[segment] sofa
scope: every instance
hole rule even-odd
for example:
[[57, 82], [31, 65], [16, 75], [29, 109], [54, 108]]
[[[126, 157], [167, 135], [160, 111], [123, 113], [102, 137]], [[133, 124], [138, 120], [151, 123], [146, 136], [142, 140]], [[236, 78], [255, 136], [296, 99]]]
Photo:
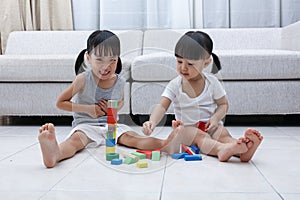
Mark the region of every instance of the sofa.
[[[214, 42], [214, 52], [219, 56], [223, 69], [216, 75], [225, 87], [230, 105], [228, 115], [283, 115], [300, 113], [300, 67], [300, 22], [281, 28], [198, 29], [209, 34]], [[85, 47], [87, 38], [91, 31], [19, 31], [10, 33], [8, 40], [5, 54], [0, 55], [0, 93], [2, 101], [0, 105], [1, 116], [67, 116], [71, 113], [60, 110], [55, 106], [56, 100], [61, 91], [69, 85], [75, 76], [74, 65], [77, 54]], [[125, 105], [119, 113], [127, 115], [149, 115], [160, 98], [161, 93], [168, 82], [177, 75], [176, 68], [176, 60], [173, 54], [174, 46], [179, 38], [188, 29], [170, 30], [112, 30], [119, 36], [121, 43], [121, 57], [123, 64], [122, 76], [127, 80], [125, 91]], [[166, 114], [174, 114], [172, 105]], [[212, 72], [211, 65], [205, 72]]]

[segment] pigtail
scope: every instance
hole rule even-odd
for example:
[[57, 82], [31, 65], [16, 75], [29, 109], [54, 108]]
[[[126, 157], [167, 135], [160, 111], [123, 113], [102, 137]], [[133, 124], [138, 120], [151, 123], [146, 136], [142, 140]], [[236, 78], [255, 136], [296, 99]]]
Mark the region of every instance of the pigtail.
[[221, 68], [221, 64], [219, 59], [217, 55], [213, 53], [211, 54], [213, 58], [213, 63], [211, 73], [215, 74], [218, 73], [219, 70], [220, 72]]
[[122, 63], [120, 57], [118, 57], [117, 66], [115, 73], [118, 74], [120, 74], [122, 70]]
[[87, 50], [88, 49], [85, 49], [81, 51], [78, 56], [75, 63], [75, 74], [78, 75], [80, 73], [84, 72], [86, 68], [84, 61], [84, 55]]

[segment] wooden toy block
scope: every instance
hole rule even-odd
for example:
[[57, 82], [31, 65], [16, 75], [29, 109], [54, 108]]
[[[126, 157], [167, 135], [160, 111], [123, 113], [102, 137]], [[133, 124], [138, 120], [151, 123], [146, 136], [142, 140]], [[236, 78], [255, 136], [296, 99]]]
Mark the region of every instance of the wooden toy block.
[[182, 145], [182, 150], [186, 152], [190, 155], [194, 155], [194, 154], [186, 145], [182, 144], [181, 147]]
[[197, 154], [193, 155], [185, 155], [184, 158], [185, 161], [191, 161], [202, 160], [202, 156], [200, 154]]
[[155, 161], [159, 161], [160, 159], [160, 151], [152, 151], [152, 155], [151, 160]]
[[117, 153], [107, 153], [106, 155], [106, 159], [107, 161], [111, 161], [113, 159], [119, 159], [119, 154]]
[[112, 165], [121, 165], [123, 162], [123, 160], [121, 159], [114, 158], [116, 159], [112, 159], [111, 162]]
[[107, 108], [107, 116], [112, 116], [116, 117], [117, 115], [117, 108]]
[[205, 131], [206, 127], [205, 129], [205, 123], [201, 121], [199, 121], [197, 126], [198, 128], [199, 129], [205, 132], [207, 131]]
[[116, 132], [106, 132], [106, 139], [115, 139], [116, 137]]
[[108, 108], [118, 108], [118, 100], [108, 100], [107, 105]]
[[112, 147], [116, 145], [116, 143], [115, 139], [106, 139], [106, 146], [111, 147]]
[[125, 157], [124, 163], [129, 165], [130, 164], [136, 163], [137, 161], [133, 158], [129, 157]]
[[189, 155], [189, 154], [185, 152], [183, 153], [176, 153], [172, 154], [172, 158], [175, 159], [180, 159], [184, 158], [185, 155]]
[[200, 154], [200, 149], [195, 145], [191, 145], [190, 147], [192, 151], [196, 154]]
[[137, 150], [135, 151], [141, 153], [145, 154], [147, 159], [151, 159], [152, 155], [152, 150]]
[[115, 123], [111, 124], [108, 124], [108, 130], [106, 131], [111, 132], [116, 132], [117, 130], [117, 124]]
[[106, 151], [107, 155], [109, 153], [115, 153], [116, 146], [111, 146], [113, 147], [106, 146]]
[[145, 161], [140, 161], [136, 163], [136, 166], [139, 168], [147, 168], [148, 167], [148, 163]]
[[137, 156], [139, 159], [146, 159], [146, 154], [145, 154], [138, 152], [134, 152], [130, 154]]
[[135, 160], [135, 162], [139, 161], [139, 157], [134, 155], [130, 153], [124, 152], [120, 153], [122, 154], [122, 156], [126, 158], [129, 157]]
[[117, 117], [115, 116], [107, 116], [107, 123], [109, 124], [113, 124], [117, 123]]

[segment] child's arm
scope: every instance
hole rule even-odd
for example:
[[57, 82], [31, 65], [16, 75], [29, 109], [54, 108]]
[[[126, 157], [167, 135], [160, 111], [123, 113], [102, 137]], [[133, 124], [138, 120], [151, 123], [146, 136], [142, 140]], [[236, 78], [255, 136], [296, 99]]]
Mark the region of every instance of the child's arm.
[[218, 127], [219, 122], [225, 117], [228, 110], [228, 102], [226, 96], [224, 96], [219, 99], [216, 100], [217, 107], [214, 114], [212, 116], [206, 124], [206, 126], [205, 127], [207, 132], [215, 131]]
[[85, 78], [84, 74], [79, 74], [68, 88], [63, 91], [59, 97], [56, 103], [56, 106], [60, 109], [71, 112], [79, 112], [86, 113], [92, 117], [94, 118], [105, 115], [105, 113], [101, 110], [100, 106], [94, 104], [92, 105], [86, 105], [73, 103], [71, 100], [73, 96], [79, 92], [84, 89], [85, 83]]
[[171, 100], [165, 97], [162, 97], [159, 103], [159, 104], [156, 105], [150, 116], [150, 120], [143, 123], [143, 127], [142, 129], [145, 135], [149, 135], [152, 133], [156, 126], [162, 119], [164, 115], [168, 109], [171, 103]]

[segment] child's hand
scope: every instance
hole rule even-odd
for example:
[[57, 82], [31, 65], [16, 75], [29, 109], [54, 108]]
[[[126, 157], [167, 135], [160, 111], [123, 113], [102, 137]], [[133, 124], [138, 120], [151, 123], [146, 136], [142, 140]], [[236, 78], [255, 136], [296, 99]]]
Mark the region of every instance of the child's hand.
[[106, 115], [106, 114], [98, 104], [92, 104], [94, 105], [89, 105], [88, 107], [87, 114], [93, 118], [101, 117], [102, 116]]
[[155, 128], [154, 124], [150, 121], [147, 121], [143, 123], [143, 125], [142, 130], [144, 134], [149, 136], [153, 131]]
[[211, 133], [215, 132], [217, 129], [219, 124], [218, 123], [219, 121], [212, 117], [212, 118], [209, 119], [205, 126], [206, 129], [205, 130], [206, 132]]
[[183, 127], [183, 121], [179, 120], [172, 120], [172, 128], [174, 129], [182, 125]]
[[102, 110], [105, 114], [106, 116], [107, 112], [107, 101], [108, 100], [102, 99], [98, 101], [98, 104]]

